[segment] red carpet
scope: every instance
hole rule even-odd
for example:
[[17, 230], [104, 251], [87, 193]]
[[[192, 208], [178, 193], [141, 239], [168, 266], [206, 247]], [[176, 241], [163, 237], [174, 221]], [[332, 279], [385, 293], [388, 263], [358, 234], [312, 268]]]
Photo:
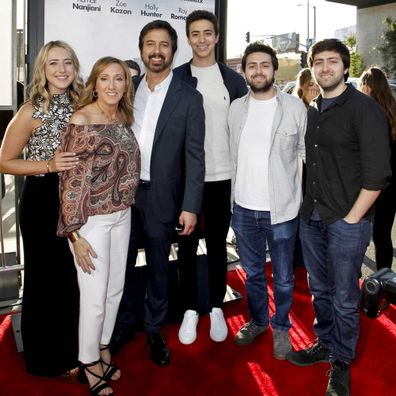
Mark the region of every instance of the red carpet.
[[[207, 316], [200, 319], [198, 339], [192, 346], [182, 346], [177, 339], [178, 324], [166, 326], [163, 330], [172, 352], [171, 365], [165, 368], [160, 368], [151, 363], [145, 341], [145, 334], [138, 333], [134, 341], [126, 346], [115, 360], [123, 372], [122, 380], [112, 385], [117, 396], [196, 396], [224, 396], [293, 395], [316, 396], [324, 395], [327, 382], [326, 372], [330, 366], [324, 364], [303, 368], [293, 366], [286, 361], [276, 361], [272, 355], [272, 341], [271, 330], [248, 347], [239, 347], [234, 344], [233, 337], [241, 325], [249, 318], [245, 299], [227, 304], [225, 310], [230, 332], [227, 342], [216, 344], [209, 339], [209, 320]], [[378, 395], [387, 396], [396, 395], [396, 308], [392, 305], [380, 318], [373, 320], [362, 316], [361, 336], [358, 348], [358, 357], [352, 365], [352, 396]], [[12, 332], [10, 316], [2, 315], [0, 321], [0, 395], [27, 396], [46, 396], [89, 395], [88, 386], [61, 384], [55, 380], [39, 378], [28, 375], [24, 372], [23, 357], [15, 351], [15, 345]], [[291, 333], [293, 346], [297, 348], [305, 346], [313, 337], [312, 327], [313, 313], [304, 270], [300, 268], [296, 270], [294, 301], [292, 313], [293, 329]], [[243, 271], [237, 270], [229, 273], [229, 285], [243, 293], [244, 276]], [[271, 291], [270, 300], [273, 303]]]

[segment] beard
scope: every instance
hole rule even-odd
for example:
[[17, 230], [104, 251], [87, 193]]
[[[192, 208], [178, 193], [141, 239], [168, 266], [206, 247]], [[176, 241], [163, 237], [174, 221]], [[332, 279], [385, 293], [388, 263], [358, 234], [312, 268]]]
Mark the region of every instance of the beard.
[[254, 80], [252, 79], [249, 80], [248, 83], [253, 93], [263, 93], [267, 92], [271, 89], [273, 85], [275, 80], [273, 76], [270, 80], [268, 79], [264, 79], [266, 80], [258, 84], [254, 83]]
[[344, 84], [344, 75], [342, 75], [339, 79], [334, 81], [333, 83], [326, 85], [324, 85], [317, 81], [318, 84], [323, 91], [324, 92], [331, 92], [341, 85]]
[[[171, 65], [173, 61], [173, 55], [167, 62], [163, 55], [159, 53], [155, 53], [148, 56], [148, 59], [143, 59], [143, 62], [147, 70], [148, 70], [155, 73], [159, 73], [169, 68]], [[159, 58], [163, 61], [160, 63], [154, 63], [150, 60], [154, 58]]]

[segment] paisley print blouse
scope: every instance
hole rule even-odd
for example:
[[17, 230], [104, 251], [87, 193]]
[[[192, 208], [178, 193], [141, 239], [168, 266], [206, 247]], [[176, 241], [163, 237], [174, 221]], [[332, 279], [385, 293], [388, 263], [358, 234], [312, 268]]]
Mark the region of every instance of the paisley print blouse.
[[60, 136], [65, 124], [69, 121], [73, 112], [73, 108], [69, 101], [67, 93], [57, 95], [52, 95], [48, 111], [44, 113], [40, 105], [34, 107], [33, 119], [39, 119], [42, 121], [41, 125], [37, 127], [27, 143], [27, 148], [26, 159], [34, 161], [46, 161], [52, 158], [60, 144]]
[[81, 125], [69, 124], [63, 129], [61, 147], [63, 151], [75, 152], [79, 159], [78, 165], [71, 170], [62, 173], [60, 179], [60, 199], [61, 205], [58, 226], [58, 236], [65, 236], [78, 229], [87, 222], [88, 216], [111, 213], [128, 208], [134, 203], [136, 190], [139, 184], [140, 168], [140, 153], [137, 141], [131, 128], [118, 124], [97, 124]]

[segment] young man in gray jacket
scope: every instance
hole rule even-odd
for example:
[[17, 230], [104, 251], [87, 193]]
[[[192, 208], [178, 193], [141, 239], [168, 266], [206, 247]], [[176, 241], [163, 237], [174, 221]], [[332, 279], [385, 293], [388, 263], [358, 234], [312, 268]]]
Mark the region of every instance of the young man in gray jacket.
[[[232, 196], [233, 212], [231, 225], [236, 235], [241, 263], [246, 273], [246, 287], [249, 309], [252, 319], [239, 330], [235, 339], [236, 345], [249, 345], [258, 335], [267, 331], [270, 323], [273, 331], [274, 355], [276, 359], [284, 359], [291, 348], [290, 340], [288, 332], [291, 326], [289, 315], [292, 302], [293, 284], [293, 257], [294, 243], [298, 225], [297, 218], [302, 198], [301, 181], [298, 164], [300, 158], [304, 158], [304, 139], [307, 112], [303, 102], [297, 98], [282, 92], [274, 85], [275, 72], [278, 68], [278, 62], [275, 51], [271, 47], [258, 43], [252, 43], [246, 48], [242, 61], [242, 68], [250, 88], [249, 94], [231, 103], [229, 115], [230, 145], [232, 164]], [[268, 297], [266, 274], [266, 242], [271, 258], [274, 286], [275, 314], [269, 318]]]

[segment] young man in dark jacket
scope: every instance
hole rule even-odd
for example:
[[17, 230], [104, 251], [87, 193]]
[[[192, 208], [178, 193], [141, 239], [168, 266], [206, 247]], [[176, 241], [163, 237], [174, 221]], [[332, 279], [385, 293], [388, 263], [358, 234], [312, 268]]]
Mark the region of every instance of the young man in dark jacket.
[[320, 362], [330, 362], [331, 368], [326, 396], [348, 396], [350, 391], [350, 376], [349, 365], [354, 358], [359, 334], [359, 302], [360, 294], [359, 281], [364, 254], [370, 241], [373, 205], [381, 190], [385, 188], [391, 175], [389, 135], [386, 117], [381, 107], [369, 97], [357, 91], [352, 85], [346, 84], [350, 62], [350, 55], [346, 46], [337, 39], [326, 39], [316, 43], [310, 48], [309, 63], [321, 93], [309, 109], [305, 140], [307, 175], [306, 191], [301, 210], [300, 236], [305, 264], [309, 275], [309, 285], [316, 317], [314, 327], [317, 338], [314, 344], [302, 350], [289, 352], [287, 359], [298, 366], [307, 366]]
[[[186, 29], [187, 39], [193, 51], [193, 57], [191, 61], [176, 68], [174, 74], [198, 90], [204, 98], [205, 120], [205, 157], [206, 169], [202, 208], [198, 224], [203, 224], [207, 250], [210, 318], [211, 323], [210, 336], [214, 341], [220, 342], [225, 340], [228, 332], [222, 309], [226, 288], [227, 262], [226, 241], [230, 220], [231, 166], [228, 137], [227, 119], [229, 106], [231, 102], [247, 93], [247, 87], [243, 77], [215, 59], [215, 46], [220, 38], [217, 17], [208, 11], [198, 10], [190, 13], [186, 20]], [[178, 241], [179, 247], [178, 256], [180, 280], [185, 312], [183, 322], [179, 331], [179, 341], [184, 344], [190, 344], [196, 340], [196, 328], [198, 323], [196, 253], [201, 230], [196, 229], [191, 236], [181, 236]]]

